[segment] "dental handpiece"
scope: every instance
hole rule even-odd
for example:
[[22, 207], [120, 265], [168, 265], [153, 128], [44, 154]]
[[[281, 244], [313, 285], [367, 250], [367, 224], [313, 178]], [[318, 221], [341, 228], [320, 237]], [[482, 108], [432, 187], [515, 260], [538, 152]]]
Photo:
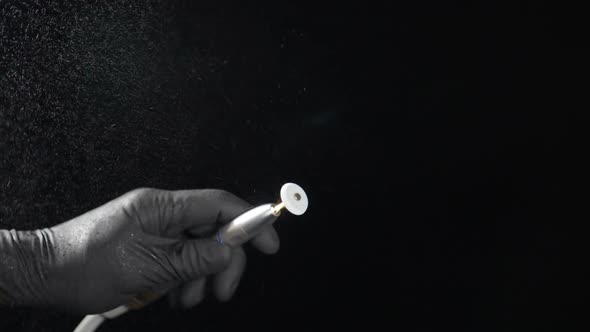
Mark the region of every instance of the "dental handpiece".
[[[257, 235], [263, 230], [265, 226], [270, 225], [276, 221], [284, 209], [295, 215], [301, 215], [305, 213], [308, 207], [308, 198], [305, 192], [299, 185], [292, 183], [287, 183], [282, 186], [280, 193], [281, 202], [277, 204], [270, 203], [261, 205], [253, 208], [240, 215], [218, 230], [215, 236], [217, 241], [230, 247], [236, 247], [245, 243]], [[100, 314], [86, 316], [73, 332], [93, 332], [100, 326], [105, 319], [113, 319], [125, 313], [130, 309], [139, 309], [161, 297], [163, 294], [149, 292], [136, 296], [133, 302], [116, 308], [107, 312]]]
[[242, 214], [220, 229], [217, 233], [217, 242], [225, 244], [231, 247], [236, 247], [243, 244], [261, 232], [265, 226], [272, 224], [281, 214], [282, 210], [286, 209], [294, 215], [302, 215], [306, 210], [308, 206], [308, 201], [307, 196], [301, 187], [293, 183], [286, 183], [281, 189], [280, 195], [282, 202], [278, 204], [265, 204], [254, 208]]

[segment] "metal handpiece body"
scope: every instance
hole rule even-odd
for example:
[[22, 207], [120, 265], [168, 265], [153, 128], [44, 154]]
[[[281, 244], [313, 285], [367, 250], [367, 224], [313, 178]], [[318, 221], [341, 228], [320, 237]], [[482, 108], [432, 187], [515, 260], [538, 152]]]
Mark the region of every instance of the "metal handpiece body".
[[241, 245], [248, 241], [262, 231], [264, 227], [273, 223], [278, 218], [278, 214], [273, 213], [273, 204], [264, 204], [247, 211], [239, 216], [219, 230], [217, 236], [218, 241], [231, 247], [236, 247]]

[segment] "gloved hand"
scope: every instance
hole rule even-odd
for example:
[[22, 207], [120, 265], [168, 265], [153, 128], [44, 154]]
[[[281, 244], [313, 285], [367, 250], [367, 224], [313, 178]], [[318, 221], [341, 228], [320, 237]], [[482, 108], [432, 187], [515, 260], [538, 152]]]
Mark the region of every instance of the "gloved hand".
[[[219, 299], [227, 300], [232, 296], [245, 266], [245, 255], [242, 248], [232, 249], [214, 240], [216, 229], [252, 207], [248, 203], [227, 192], [219, 190], [196, 190], [168, 191], [153, 189], [137, 189], [69, 221], [51, 228], [34, 231], [0, 231], [0, 300], [18, 305], [46, 305], [77, 313], [98, 313], [126, 304], [136, 295], [148, 291], [164, 293], [172, 290], [181, 305], [187, 308], [196, 304], [203, 298], [206, 279], [212, 279], [214, 292]], [[275, 253], [279, 246], [278, 234], [270, 226], [250, 242], [264, 253]]]

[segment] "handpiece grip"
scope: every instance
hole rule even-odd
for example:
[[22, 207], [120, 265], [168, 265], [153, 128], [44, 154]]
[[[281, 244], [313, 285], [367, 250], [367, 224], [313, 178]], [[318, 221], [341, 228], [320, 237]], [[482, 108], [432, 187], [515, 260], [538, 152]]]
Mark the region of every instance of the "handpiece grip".
[[[216, 236], [217, 241], [230, 247], [236, 247], [241, 245], [248, 241], [253, 237], [260, 233], [265, 226], [273, 223], [280, 214], [273, 212], [273, 204], [265, 204], [247, 211], [227, 224], [218, 231]], [[146, 292], [134, 297], [132, 301], [126, 306], [131, 309], [139, 309], [148, 304], [156, 300], [163, 295], [155, 292]]]
[[[282, 203], [278, 205], [270, 204], [265, 204], [254, 208], [242, 214], [223, 227], [217, 232], [216, 237], [218, 242], [232, 247], [240, 246], [261, 232], [265, 226], [272, 224], [280, 215], [282, 209], [285, 208], [290, 212], [296, 215], [301, 215], [307, 210], [308, 204], [307, 196], [301, 187], [293, 183], [286, 183], [281, 189], [281, 197]], [[130, 309], [138, 309], [160, 298], [165, 293], [153, 292], [146, 292], [135, 297], [132, 301], [126, 305], [118, 307], [106, 313], [95, 315], [88, 315], [80, 324], [76, 330], [78, 332], [92, 332], [106, 319], [114, 318], [126, 312]]]

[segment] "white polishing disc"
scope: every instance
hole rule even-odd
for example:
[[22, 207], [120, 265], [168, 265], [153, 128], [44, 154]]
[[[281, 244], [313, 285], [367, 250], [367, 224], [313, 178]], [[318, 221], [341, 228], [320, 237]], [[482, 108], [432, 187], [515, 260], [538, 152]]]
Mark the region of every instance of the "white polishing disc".
[[300, 215], [304, 214], [308, 207], [308, 200], [307, 196], [305, 192], [299, 185], [292, 183], [287, 183], [282, 186], [280, 193], [281, 201], [285, 204], [286, 209], [291, 213], [295, 215]]

